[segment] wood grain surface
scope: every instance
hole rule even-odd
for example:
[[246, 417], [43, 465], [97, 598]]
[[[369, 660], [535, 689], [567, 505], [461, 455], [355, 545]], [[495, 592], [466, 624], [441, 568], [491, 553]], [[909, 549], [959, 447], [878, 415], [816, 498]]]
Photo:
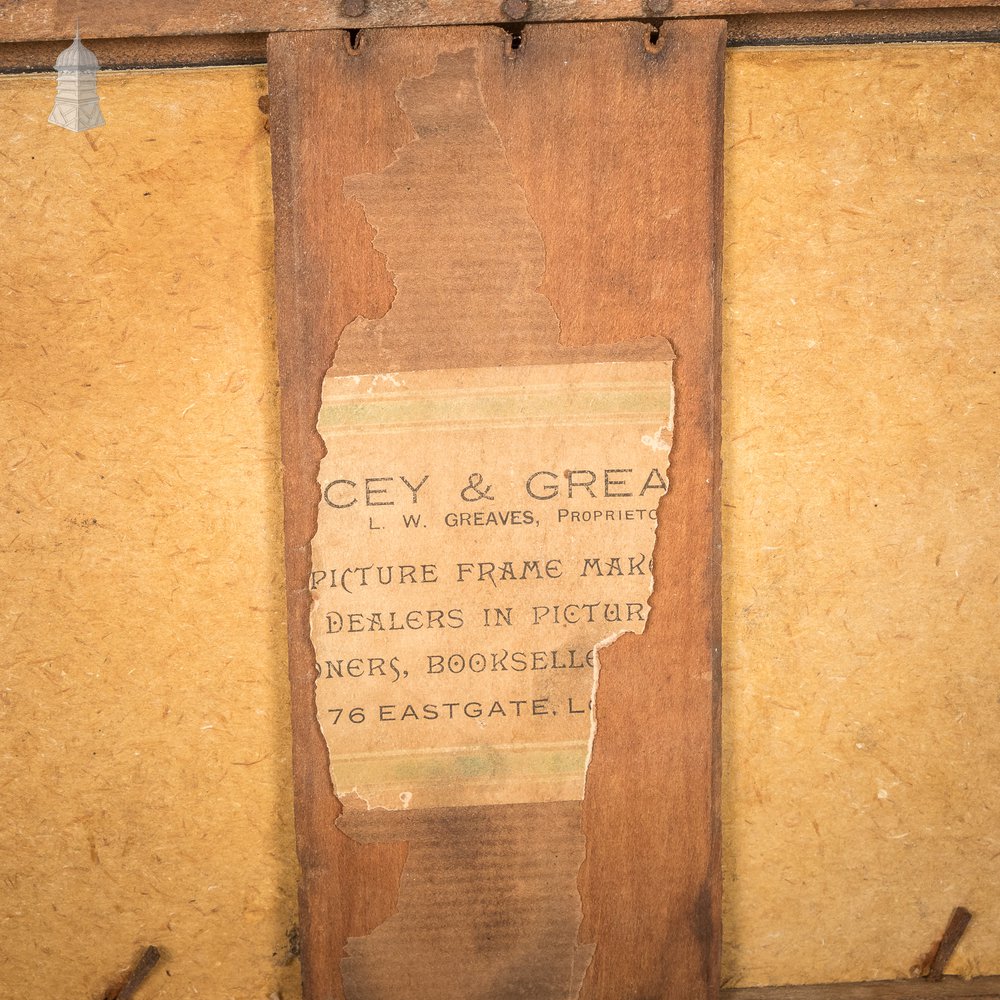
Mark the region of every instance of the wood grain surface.
[[[992, 40], [1000, 38], [1000, 7], [947, 7], [918, 9], [856, 9], [732, 15], [727, 17], [727, 46], [774, 45], [852, 44], [872, 42]], [[246, 33], [87, 39], [87, 44], [99, 59], [101, 69], [163, 68], [234, 65], [266, 63], [266, 33]], [[60, 51], [65, 47], [65, 39], [42, 41], [0, 42], [0, 74], [51, 70]]]
[[968, 980], [947, 976], [943, 981], [932, 982], [922, 979], [885, 981], [864, 983], [843, 983], [796, 986], [729, 989], [722, 991], [723, 1000], [998, 1000], [1000, 996], [1000, 977], [986, 977]]
[[[247, 65], [266, 62], [266, 34], [246, 34], [131, 37], [86, 40], [87, 45], [96, 55], [102, 70], [141, 68], [171, 68], [193, 66]], [[11, 73], [52, 70], [58, 55], [66, 46], [65, 39], [41, 41], [9, 42], [0, 44], [0, 73]]]
[[727, 17], [743, 14], [996, 7], [1000, 0], [522, 0], [514, 6], [497, 0], [310, 0], [300, 3], [293, 0], [203, 0], [135, 0], [129, 4], [82, 0], [70, 5], [60, 0], [23, 0], [0, 7], [0, 42], [72, 39], [78, 18], [85, 38], [104, 38], [255, 33], [352, 28], [631, 19]]
[[[651, 615], [644, 635], [626, 637], [604, 651], [597, 703], [598, 729], [584, 804], [544, 804], [528, 826], [508, 807], [469, 809], [456, 829], [489, 828], [512, 844], [548, 828], [555, 843], [585, 839], [580, 861], [581, 945], [595, 946], [582, 997], [682, 996], [695, 1000], [717, 996], [720, 932], [718, 783], [719, 641], [719, 254], [720, 250], [722, 22], [670, 26], [654, 43], [641, 24], [531, 26], [516, 50], [507, 32], [494, 28], [360, 33], [353, 48], [341, 32], [272, 35], [269, 44], [288, 606], [297, 838], [302, 871], [303, 972], [307, 998], [342, 997], [345, 945], [378, 929], [385, 959], [407, 942], [402, 930], [440, 873], [430, 834], [441, 817], [350, 820], [351, 838], [336, 826], [342, 808], [331, 790], [326, 751], [315, 717], [307, 583], [318, 499], [316, 476], [323, 445], [315, 430], [321, 387], [343, 329], [360, 317], [383, 317], [394, 300], [394, 283], [359, 200], [347, 199], [344, 178], [382, 171], [414, 134], [397, 98], [402, 83], [431, 75], [443, 54], [466, 54], [507, 162], [546, 248], [541, 290], [557, 316], [559, 341], [571, 355], [604, 346], [610, 359], [630, 350], [629, 342], [652, 336], [669, 338], [676, 352], [677, 407], [670, 493], [661, 503]], [[422, 353], [440, 367], [472, 367], [482, 352], [436, 336], [453, 322], [443, 301], [441, 315], [412, 316], [400, 359], [419, 365]], [[486, 992], [477, 971], [496, 959], [487, 935], [463, 957], [462, 976], [485, 998], [532, 986], [512, 965]], [[375, 995], [371, 976], [373, 939], [350, 944], [350, 996]], [[440, 184], [426, 217], [462, 209], [449, 162], [436, 164]], [[468, 919], [509, 927], [513, 909], [487, 894], [468, 906]], [[565, 960], [567, 941], [559, 935], [536, 946], [535, 967]], [[539, 345], [515, 337], [501, 351], [507, 364], [531, 360]], [[463, 854], [460, 843], [454, 863], [466, 866], [482, 849], [471, 837]], [[411, 239], [413, 263], [428, 266], [426, 245]], [[518, 260], [500, 241], [496, 259]], [[447, 127], [447, 88], [442, 88], [442, 127]], [[489, 214], [488, 191], [474, 211]], [[495, 877], [511, 882], [510, 866]]]
[[791, 45], [850, 44], [876, 42], [989, 40], [1000, 38], [1000, 7], [953, 8], [823, 10], [735, 15], [727, 18], [727, 42], [730, 47], [749, 45]]

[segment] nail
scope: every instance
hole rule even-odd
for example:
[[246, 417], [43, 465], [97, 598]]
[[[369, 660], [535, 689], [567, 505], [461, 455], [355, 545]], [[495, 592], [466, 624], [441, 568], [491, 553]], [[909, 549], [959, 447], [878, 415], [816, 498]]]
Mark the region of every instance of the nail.
[[931, 962], [927, 977], [928, 981], [937, 982], [942, 981], [945, 968], [972, 919], [970, 911], [964, 907], [959, 906], [954, 909]]
[[149, 975], [161, 957], [161, 953], [157, 947], [151, 945], [147, 947], [131, 970], [120, 988], [111, 990], [105, 994], [105, 1000], [131, 1000], [135, 993]]
[[501, 13], [506, 19], [514, 21], [522, 21], [526, 19], [530, 12], [530, 0], [503, 0], [501, 7]]

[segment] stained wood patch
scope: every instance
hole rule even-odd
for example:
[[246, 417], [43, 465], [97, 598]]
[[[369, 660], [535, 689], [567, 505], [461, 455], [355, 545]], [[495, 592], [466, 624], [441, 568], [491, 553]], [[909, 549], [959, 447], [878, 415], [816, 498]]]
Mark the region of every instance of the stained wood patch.
[[[718, 21], [668, 27], [654, 43], [640, 24], [531, 26], [516, 50], [508, 33], [495, 28], [361, 33], [352, 47], [340, 32], [272, 35], [269, 46], [289, 629], [298, 842], [302, 869], [303, 960], [307, 996], [504, 996], [576, 996], [591, 997], [673, 995], [697, 1000], [717, 995], [719, 941], [718, 742], [719, 551], [718, 544], [718, 269], [723, 25]], [[334, 360], [365, 370], [537, 363], [553, 330], [565, 356], [627, 356], [644, 337], [667, 338], [676, 352], [676, 410], [670, 493], [661, 501], [652, 610], [644, 635], [626, 637], [603, 651], [595, 741], [584, 802], [462, 809], [461, 816], [340, 812], [316, 718], [307, 585], [319, 494], [316, 478], [323, 445], [315, 430], [322, 381]], [[390, 268], [350, 178], [382, 174], [415, 135], [399, 98], [409, 81], [428, 80], [443, 57], [445, 68], [474, 72], [485, 113], [480, 142], [499, 144], [510, 184], [498, 218], [522, 200], [531, 226], [517, 242], [498, 241], [515, 281], [521, 267], [538, 267], [536, 318], [518, 338], [449, 336], [472, 300], [466, 292], [421, 302], [419, 272], [453, 259], [453, 245], [434, 261], [434, 244], [414, 228]], [[468, 216], [450, 235], [478, 232], [491, 209], [488, 197], [472, 212], [456, 188], [456, 157], [440, 156], [433, 165], [440, 188], [424, 207], [425, 234], [435, 232], [435, 219], [457, 210]], [[444, 927], [461, 919], [466, 931], [448, 946], [453, 985], [434, 966], [427, 922], [437, 914]], [[452, 95], [446, 86], [423, 110], [431, 130], [448, 130]], [[364, 339], [366, 319], [385, 316], [393, 306], [393, 336]], [[441, 882], [464, 872], [483, 883], [460, 895]], [[408, 955], [410, 977], [401, 987], [383, 973]], [[354, 323], [348, 357], [337, 353], [339, 335]], [[567, 883], [541, 905], [545, 879]], [[535, 257], [534, 230], [545, 253]]]

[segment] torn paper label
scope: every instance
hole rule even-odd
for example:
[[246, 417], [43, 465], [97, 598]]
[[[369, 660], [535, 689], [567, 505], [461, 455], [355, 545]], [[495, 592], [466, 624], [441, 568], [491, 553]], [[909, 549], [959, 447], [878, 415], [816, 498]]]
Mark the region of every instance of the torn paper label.
[[649, 609], [657, 503], [667, 489], [673, 409], [672, 352], [665, 342], [663, 360], [428, 371], [359, 376], [327, 376], [318, 426], [328, 452], [321, 465], [318, 528], [312, 546], [311, 633], [316, 655], [316, 707], [338, 796], [384, 809], [582, 800], [590, 745], [598, 647], [622, 632], [642, 632]]

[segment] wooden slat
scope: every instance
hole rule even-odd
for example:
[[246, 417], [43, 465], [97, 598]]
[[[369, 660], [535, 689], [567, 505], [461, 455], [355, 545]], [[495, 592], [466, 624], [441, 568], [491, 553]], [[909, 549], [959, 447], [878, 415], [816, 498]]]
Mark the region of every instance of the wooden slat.
[[[454, 866], [477, 880], [483, 829], [509, 840], [515, 854], [489, 851], [489, 865], [505, 865], [493, 885], [545, 875], [545, 864], [517, 865], [516, 852], [558, 849], [558, 838], [587, 839], [576, 860], [556, 852], [560, 870], [584, 868], [568, 882], [577, 914], [582, 901], [581, 944], [597, 943], [582, 994], [588, 1000], [620, 996], [620, 983], [632, 983], [630, 995], [709, 1000], [717, 995], [720, 930], [718, 774], [719, 698], [719, 287], [723, 23], [703, 21], [666, 27], [653, 48], [641, 23], [536, 25], [515, 53], [507, 34], [496, 27], [362, 33], [358, 50], [348, 48], [343, 32], [271, 35], [269, 47], [288, 606], [297, 837], [300, 858], [304, 979], [309, 1000], [341, 996], [345, 939], [379, 934], [393, 962], [414, 938], [412, 921], [396, 901], [426, 898]], [[397, 291], [360, 202], [345, 197], [344, 177], [384, 170], [415, 134], [397, 98], [401, 83], [432, 75], [442, 53], [475, 54], [475, 82], [545, 248], [544, 290], [558, 318], [560, 344], [607, 349], [653, 334], [670, 338], [677, 355], [677, 407], [670, 490], [661, 507], [671, 530], [659, 532], [651, 616], [644, 636], [627, 636], [603, 652], [597, 707], [599, 724], [584, 803], [540, 803], [525, 807], [468, 807], [463, 816], [371, 815], [352, 813], [353, 839], [336, 826], [342, 808], [331, 790], [327, 754], [316, 720], [307, 583], [319, 492], [316, 479], [323, 446], [315, 430], [321, 387], [342, 330], [358, 316], [383, 317]], [[465, 330], [462, 315], [447, 315], [447, 295], [440, 310], [392, 350], [445, 367], [523, 362], [539, 344], [494, 336], [474, 350], [448, 331]], [[488, 197], [471, 206], [451, 200], [450, 157], [433, 166], [436, 190], [413, 210], [420, 237], [403, 241], [418, 256], [443, 238], [433, 220], [490, 211]], [[463, 910], [488, 941], [463, 959], [472, 968], [498, 959], [488, 940], [511, 921], [503, 898], [492, 898], [487, 885]], [[508, 974], [469, 996], [504, 996], [517, 987], [516, 961]], [[354, 943], [349, 975], [360, 997], [359, 958], [375, 945]], [[541, 934], [534, 945], [543, 957], [566, 945]], [[448, 270], [448, 281], [475, 281], [476, 275]], [[448, 129], [448, 100], [442, 96], [442, 128]], [[407, 999], [419, 1000], [411, 972]], [[471, 978], [465, 965], [450, 974]]]
[[[164, 68], [255, 64], [266, 62], [266, 34], [214, 34], [141, 38], [87, 39], [86, 44], [96, 55], [102, 69]], [[0, 43], [0, 73], [51, 71], [58, 55], [66, 45], [64, 40]]]
[[976, 7], [976, 8], [856, 10], [737, 15], [727, 19], [729, 46], [761, 45], [848, 44], [878, 42], [990, 40], [1000, 39], [1000, 7]]
[[929, 982], [923, 979], [796, 986], [726, 989], [722, 991], [723, 1000], [1000, 1000], [1000, 976], [963, 980], [952, 976], [938, 982]]
[[[358, 0], [203, 0], [135, 0], [129, 3], [108, 3], [103, 0], [80, 0], [72, 5], [60, 0], [22, 0], [0, 6], [0, 42], [40, 41], [72, 38], [78, 18], [84, 38], [146, 38], [154, 36], [260, 33], [347, 28], [507, 23], [513, 21], [507, 12], [524, 10], [523, 3], [502, 7], [501, 0], [368, 0], [356, 7]], [[739, 15], [850, 11], [997, 7], [1000, 0], [529, 0], [526, 14], [514, 13], [515, 19], [532, 22], [697, 17], [731, 17]], [[356, 8], [364, 11], [356, 17], [348, 12]]]
[[[1000, 7], [864, 10], [735, 15], [727, 18], [727, 43], [730, 47], [760, 45], [855, 44], [878, 42], [1000, 40]], [[166, 68], [266, 63], [266, 34], [223, 34], [86, 40], [97, 56], [102, 69]], [[10, 42], [0, 45], [0, 74], [51, 71], [58, 53], [65, 47], [65, 40], [34, 42]]]

